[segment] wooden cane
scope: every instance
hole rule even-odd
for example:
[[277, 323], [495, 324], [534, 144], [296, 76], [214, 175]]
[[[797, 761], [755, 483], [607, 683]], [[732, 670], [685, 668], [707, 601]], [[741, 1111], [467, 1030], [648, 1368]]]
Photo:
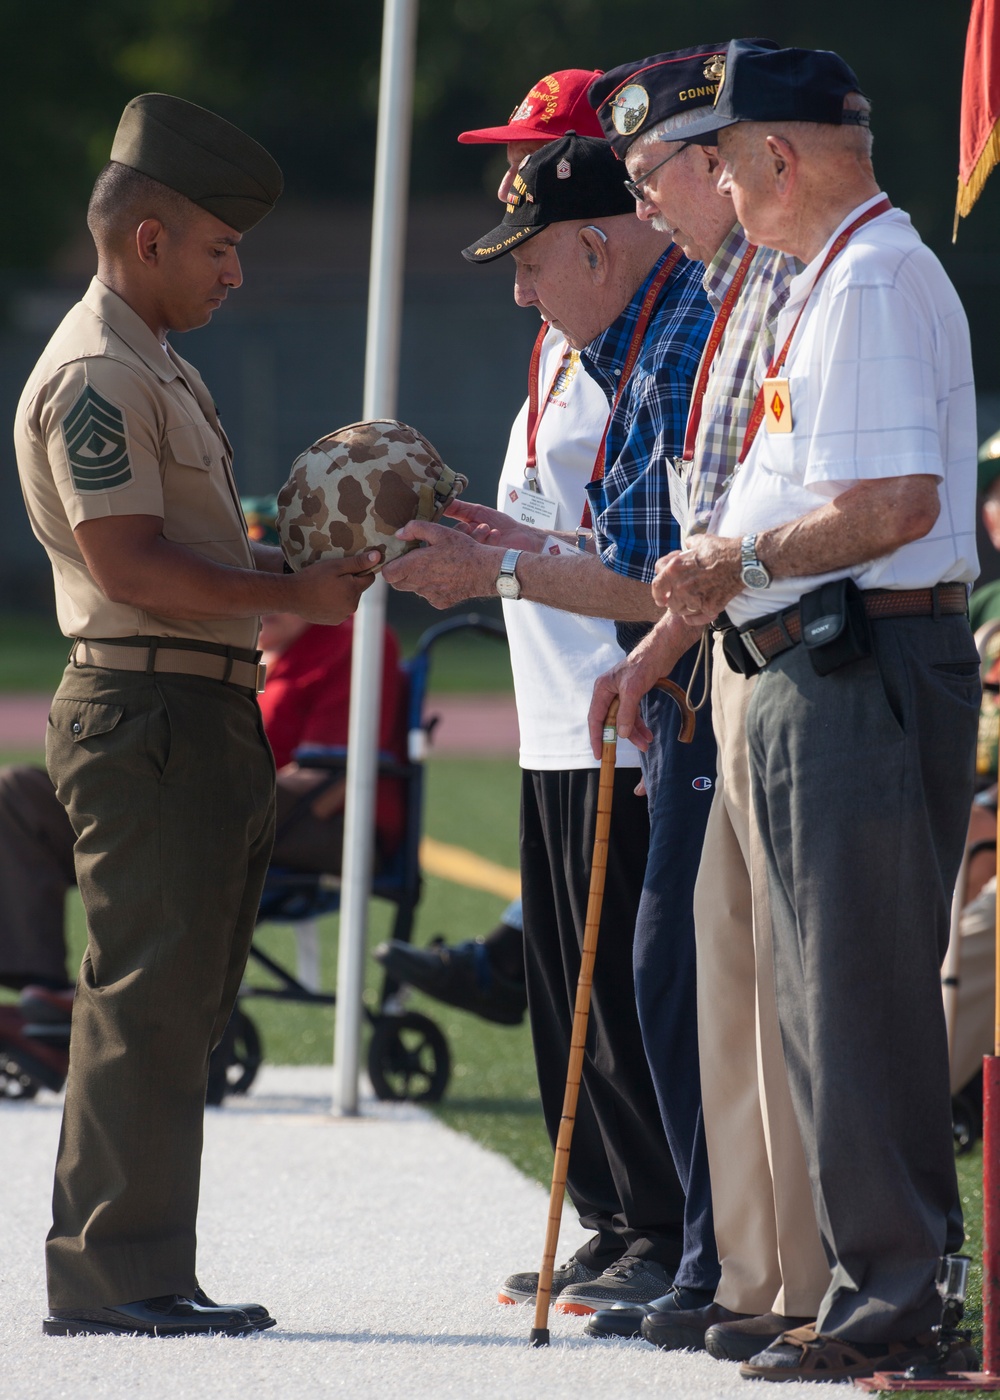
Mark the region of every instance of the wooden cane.
[[534, 1323], [529, 1342], [535, 1347], [549, 1345], [548, 1310], [568, 1171], [569, 1157], [581, 1080], [606, 871], [614, 780], [617, 734], [615, 723], [620, 701], [615, 696], [608, 711], [603, 730], [596, 824], [589, 893], [580, 970], [578, 978], [565, 1092], [555, 1151], [545, 1242], [536, 1296]]
[[[545, 1242], [536, 1295], [534, 1325], [529, 1335], [532, 1346], [548, 1346], [550, 1338], [547, 1325], [552, 1283], [582, 1070], [590, 1007], [592, 983], [603, 901], [612, 805], [617, 737], [616, 722], [620, 699], [614, 697], [604, 721], [596, 824], [589, 893], [580, 971], [578, 978], [564, 1101], [555, 1151]], [[696, 715], [683, 688], [664, 677], [655, 686], [670, 695], [680, 710], [679, 742], [691, 743], [695, 731]]]

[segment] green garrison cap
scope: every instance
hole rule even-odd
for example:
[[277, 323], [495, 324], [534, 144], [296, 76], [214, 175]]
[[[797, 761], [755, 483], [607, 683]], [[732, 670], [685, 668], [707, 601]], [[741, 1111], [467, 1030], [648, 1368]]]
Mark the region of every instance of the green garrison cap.
[[109, 159], [134, 169], [176, 191], [241, 233], [252, 227], [272, 209], [284, 186], [279, 166], [262, 146], [223, 118], [186, 100], [160, 93], [146, 93], [135, 98], [126, 106], [116, 133]]

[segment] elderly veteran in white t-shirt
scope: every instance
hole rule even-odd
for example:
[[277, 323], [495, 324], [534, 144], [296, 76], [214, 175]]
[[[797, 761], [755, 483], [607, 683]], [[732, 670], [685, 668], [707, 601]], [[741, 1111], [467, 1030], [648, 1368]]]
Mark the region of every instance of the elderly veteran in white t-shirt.
[[[568, 1179], [569, 1195], [590, 1237], [554, 1272], [553, 1299], [571, 1287], [592, 1285], [614, 1268], [612, 1301], [647, 1301], [665, 1292], [683, 1254], [684, 1197], [661, 1118], [640, 1026], [633, 979], [633, 942], [649, 847], [649, 806], [639, 787], [638, 751], [624, 739], [617, 746], [611, 827], [591, 1014], [593, 1029], [582, 1086]], [[562, 1111], [576, 974], [583, 940], [600, 774], [588, 740], [587, 709], [596, 676], [624, 658], [613, 621], [522, 598], [512, 564], [501, 591], [516, 699], [522, 772], [520, 865], [524, 926], [523, 963], [542, 1110], [554, 1145]], [[570, 565], [577, 552], [572, 540], [588, 513], [586, 489], [601, 453], [610, 407], [604, 388], [588, 374], [562, 326], [544, 316], [528, 369], [529, 394], [511, 428], [496, 498], [503, 524], [536, 534], [531, 545]], [[519, 205], [523, 161], [573, 131], [584, 137], [603, 137], [586, 93], [597, 72], [562, 70], [539, 79], [505, 125], [463, 133], [460, 141], [507, 145], [508, 168], [498, 192], [511, 211]], [[642, 273], [668, 250], [668, 238], [636, 227], [623, 176], [602, 140], [596, 154], [604, 177], [585, 185], [582, 221], [598, 220], [585, 236], [610, 243], [620, 277], [622, 249], [636, 248]], [[463, 986], [476, 988], [476, 1006], [483, 1006], [499, 968], [481, 963], [499, 952], [493, 934], [484, 943], [426, 950], [392, 945], [386, 961], [400, 977], [432, 991], [453, 973], [448, 999], [460, 1004]], [[508, 1275], [497, 1290], [501, 1303], [534, 1299], [538, 1273], [533, 1268]], [[441, 546], [399, 561], [398, 571], [411, 574], [433, 564]], [[575, 189], [567, 157], [557, 189]], [[460, 586], [461, 570], [448, 566], [447, 587]], [[589, 557], [600, 583], [612, 575]], [[621, 306], [615, 305], [594, 327], [608, 325]], [[492, 592], [500, 559], [484, 584]], [[590, 278], [584, 273], [585, 300], [590, 307]], [[387, 580], [399, 585], [397, 569], [389, 568]]]
[[736, 666], [760, 670], [747, 720], [754, 800], [768, 864], [779, 1016], [790, 1081], [832, 1279], [814, 1327], [791, 1332], [742, 1368], [749, 1376], [831, 1380], [946, 1356], [951, 1366], [975, 1363], [947, 1330], [959, 1309], [947, 1309], [939, 1352], [929, 1331], [943, 1320], [935, 1279], [939, 1261], [964, 1241], [951, 1138], [947, 1046], [938, 977], [971, 800], [979, 692], [978, 660], [966, 614], [966, 586], [975, 578], [975, 411], [968, 329], [960, 303], [938, 262], [877, 187], [871, 164], [867, 105], [852, 70], [831, 52], [762, 49], [739, 41], [731, 46], [711, 125], [718, 130], [723, 184], [750, 239], [795, 255], [805, 263], [778, 322], [775, 353], [732, 485], [717, 506], [708, 532], [659, 562], [653, 596], [684, 616], [731, 626], [726, 648]]

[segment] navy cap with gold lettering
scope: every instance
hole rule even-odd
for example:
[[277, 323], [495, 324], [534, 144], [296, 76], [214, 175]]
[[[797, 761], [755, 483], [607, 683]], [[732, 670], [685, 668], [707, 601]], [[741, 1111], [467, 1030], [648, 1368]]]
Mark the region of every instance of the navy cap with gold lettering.
[[501, 224], [462, 252], [469, 262], [480, 263], [495, 260], [552, 224], [635, 213], [635, 201], [625, 188], [621, 166], [605, 140], [570, 133], [528, 156], [521, 165], [514, 180]]
[[[598, 77], [589, 87], [588, 98], [616, 155], [622, 160], [633, 142], [652, 127], [670, 118], [678, 118], [678, 128], [686, 139], [685, 115], [712, 106], [723, 73], [728, 41], [715, 44], [705, 44], [655, 55], [619, 66]], [[752, 42], [766, 47], [771, 41], [760, 39]]]
[[853, 71], [840, 56], [831, 51], [792, 48], [778, 49], [762, 47], [758, 41], [734, 40], [725, 55], [723, 73], [713, 110], [705, 113], [690, 129], [685, 129], [685, 137], [698, 139], [702, 128], [718, 130], [742, 122], [803, 122], [833, 125], [869, 126], [869, 114], [865, 111], [843, 109], [844, 97], [855, 92], [865, 96]]

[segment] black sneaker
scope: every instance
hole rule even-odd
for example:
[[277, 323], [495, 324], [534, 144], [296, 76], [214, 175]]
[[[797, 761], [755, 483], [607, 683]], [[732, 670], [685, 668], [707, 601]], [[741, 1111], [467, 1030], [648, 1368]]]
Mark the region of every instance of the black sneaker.
[[[503, 1304], [534, 1303], [540, 1274], [536, 1271], [511, 1274], [498, 1290], [498, 1302]], [[581, 1285], [598, 1279], [601, 1275], [574, 1257], [554, 1270], [550, 1297], [554, 1298], [571, 1285]]]
[[372, 954], [394, 981], [409, 985], [431, 997], [495, 1023], [510, 1025], [520, 1024], [526, 1011], [527, 997], [525, 983], [502, 975], [492, 964], [485, 940], [477, 939], [450, 947], [437, 937], [428, 947], [418, 948], [400, 940], [379, 944]]
[[586, 1315], [618, 1305], [632, 1306], [648, 1304], [666, 1294], [673, 1280], [660, 1264], [631, 1256], [625, 1255], [595, 1279], [571, 1286], [561, 1293], [554, 1307], [558, 1312]]

